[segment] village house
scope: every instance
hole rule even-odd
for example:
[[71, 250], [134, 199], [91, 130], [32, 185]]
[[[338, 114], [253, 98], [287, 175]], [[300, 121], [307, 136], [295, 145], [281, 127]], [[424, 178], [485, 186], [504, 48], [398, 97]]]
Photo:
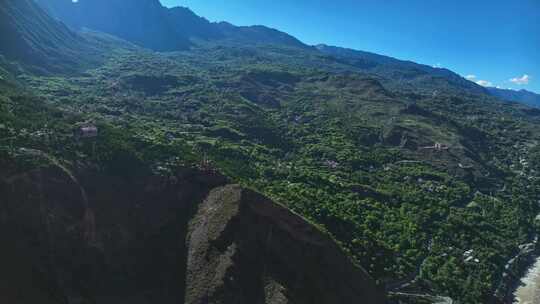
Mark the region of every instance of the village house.
[[86, 123], [79, 126], [75, 128], [74, 134], [77, 139], [86, 138], [93, 138], [98, 136], [98, 128], [94, 124], [88, 123]]
[[432, 146], [423, 147], [420, 149], [424, 149], [440, 151], [448, 150], [450, 147], [447, 145], [440, 143], [436, 143]]

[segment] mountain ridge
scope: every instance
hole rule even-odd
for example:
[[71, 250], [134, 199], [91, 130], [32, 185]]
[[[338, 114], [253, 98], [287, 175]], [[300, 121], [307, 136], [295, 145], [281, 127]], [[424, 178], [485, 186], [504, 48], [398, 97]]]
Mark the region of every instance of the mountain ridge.
[[[158, 0], [115, 0], [107, 1], [99, 0], [95, 1], [81, 0], [74, 4], [71, 0], [35, 0], [52, 14], [51, 15], [61, 20], [71, 27], [77, 29], [85, 27], [100, 31], [106, 32], [140, 45], [157, 51], [175, 51], [188, 49], [193, 43], [192, 39], [208, 40], [209, 39], [230, 41], [235, 44], [250, 43], [286, 43], [299, 47], [307, 47], [295, 38], [285, 33], [263, 26], [239, 27], [223, 22], [219, 23], [211, 23], [206, 19], [195, 14], [188, 8], [179, 6], [171, 8], [164, 7]], [[102, 14], [107, 11], [107, 15]]]
[[[461, 76], [450, 70], [442, 68], [437, 68], [411, 61], [398, 59], [388, 56], [347, 48], [325, 45], [327, 44], [319, 44], [315, 46], [319, 51], [347, 60], [350, 64], [379, 75], [394, 78], [401, 78], [403, 82], [410, 82], [416, 85], [423, 85], [433, 81], [433, 77], [445, 78], [450, 84], [467, 90], [474, 93], [483, 94], [487, 92], [484, 88], [467, 80]], [[427, 75], [432, 76], [427, 79], [423, 79]], [[389, 68], [387, 71], [385, 67]]]
[[522, 103], [531, 106], [536, 107], [540, 107], [540, 94], [523, 89], [519, 90], [503, 89], [492, 87], [486, 89], [493, 95], [505, 100]]
[[[500, 98], [501, 94], [485, 88], [447, 69], [439, 68], [364, 51], [321, 44], [310, 47], [287, 33], [260, 25], [246, 26], [236, 26], [227, 22], [211, 22], [195, 13], [187, 7], [177, 6], [169, 8], [165, 7], [157, 0], [126, 0], [98, 1], [81, 0], [75, 3], [69, 0], [34, 0], [52, 15], [75, 29], [86, 27], [114, 35], [146, 48], [158, 51], [175, 51], [186, 50], [198, 45], [215, 44], [235, 46], [244, 45], [269, 44], [288, 46], [306, 51], [315, 50], [334, 57], [341, 62], [359, 71], [393, 79], [396, 90], [422, 91], [429, 94], [438, 94], [442, 88], [477, 94], [485, 94]], [[102, 16], [100, 12], [107, 12], [107, 16]]]

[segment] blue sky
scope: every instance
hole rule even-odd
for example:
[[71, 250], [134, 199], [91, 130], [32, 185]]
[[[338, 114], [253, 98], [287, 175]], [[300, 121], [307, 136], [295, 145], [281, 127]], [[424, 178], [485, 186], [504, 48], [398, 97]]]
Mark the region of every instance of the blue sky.
[[164, 6], [185, 6], [211, 21], [227, 21], [237, 25], [248, 25], [261, 24], [282, 30], [309, 44], [323, 43], [373, 52], [435, 66], [445, 67], [484, 85], [499, 86], [503, 88], [526, 89], [540, 93], [540, 0], [350, 0], [160, 0]]

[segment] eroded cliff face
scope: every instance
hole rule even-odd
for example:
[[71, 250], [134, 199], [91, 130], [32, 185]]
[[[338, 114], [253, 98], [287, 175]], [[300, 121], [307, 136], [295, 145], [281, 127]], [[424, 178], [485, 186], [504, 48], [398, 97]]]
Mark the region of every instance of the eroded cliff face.
[[349, 260], [332, 240], [300, 217], [255, 192], [244, 189], [236, 185], [226, 185], [212, 190], [189, 225], [186, 304], [205, 303], [293, 303], [301, 304], [316, 303], [384, 303], [383, 299], [369, 276]]
[[85, 172], [72, 173], [60, 167], [51, 167], [8, 176], [0, 172], [0, 270], [0, 303], [9, 303], [277, 303], [384, 303], [382, 294], [365, 272], [351, 263], [332, 240], [296, 215], [256, 193], [228, 183], [227, 179], [215, 173], [185, 169], [168, 178], [153, 176], [131, 180]]

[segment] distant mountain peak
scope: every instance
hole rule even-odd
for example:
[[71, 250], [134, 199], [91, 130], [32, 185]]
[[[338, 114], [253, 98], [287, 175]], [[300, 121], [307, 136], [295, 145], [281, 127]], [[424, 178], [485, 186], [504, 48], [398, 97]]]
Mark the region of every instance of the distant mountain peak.
[[508, 89], [503, 89], [492, 87], [487, 89], [490, 94], [504, 100], [523, 103], [529, 105], [529, 106], [540, 107], [540, 95], [525, 89], [516, 90]]
[[246, 44], [286, 44], [297, 47], [307, 47], [295, 38], [285, 33], [261, 25], [246, 27], [239, 27], [225, 22], [213, 23], [204, 18], [197, 15], [189, 8], [180, 6], [169, 8], [162, 6], [158, 0], [141, 0], [137, 1], [129, 0], [81, 0], [75, 5], [69, 0], [35, 0], [53, 15], [73, 28], [80, 28], [84, 27], [114, 35], [144, 47], [158, 51], [173, 51], [186, 49], [193, 45], [193, 40], [225, 40], [229, 43]]

